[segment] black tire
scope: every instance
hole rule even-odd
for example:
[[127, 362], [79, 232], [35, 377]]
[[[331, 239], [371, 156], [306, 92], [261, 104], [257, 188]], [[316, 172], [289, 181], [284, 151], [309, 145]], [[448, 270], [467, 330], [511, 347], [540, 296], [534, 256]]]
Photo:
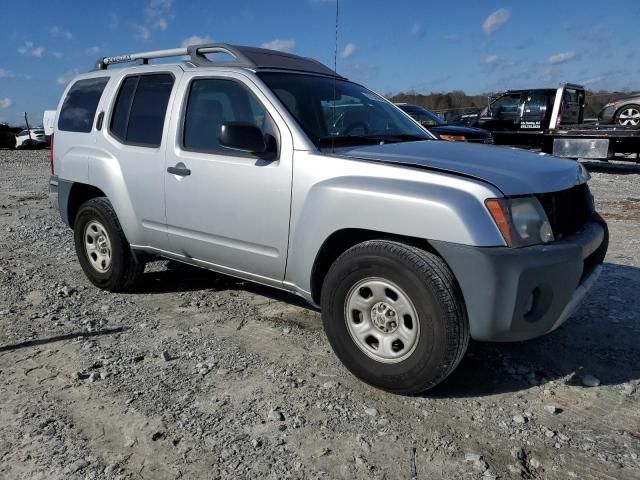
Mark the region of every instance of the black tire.
[[[466, 310], [460, 289], [452, 273], [440, 257], [424, 250], [393, 241], [374, 240], [361, 243], [344, 252], [332, 265], [324, 280], [321, 296], [322, 318], [327, 337], [336, 355], [353, 374], [371, 385], [397, 394], [417, 394], [432, 388], [445, 379], [457, 366], [465, 353], [469, 340], [469, 330]], [[412, 302], [418, 317], [419, 331], [415, 348], [408, 357], [396, 363], [384, 363], [368, 356], [356, 343], [350, 334], [345, 316], [345, 303], [350, 290], [359, 282], [371, 277], [376, 277], [388, 280], [403, 290]]]
[[[129, 290], [133, 286], [143, 273], [145, 264], [137, 259], [133, 253], [121, 227], [114, 210], [108, 199], [104, 197], [98, 197], [89, 200], [82, 204], [77, 213], [74, 224], [74, 238], [76, 252], [81, 266], [85, 274], [94, 285], [102, 289], [113, 292], [117, 292]], [[93, 221], [97, 221], [103, 226], [109, 238], [111, 249], [111, 260], [108, 269], [104, 272], [99, 271], [91, 264], [85, 245], [85, 230], [88, 224]]]

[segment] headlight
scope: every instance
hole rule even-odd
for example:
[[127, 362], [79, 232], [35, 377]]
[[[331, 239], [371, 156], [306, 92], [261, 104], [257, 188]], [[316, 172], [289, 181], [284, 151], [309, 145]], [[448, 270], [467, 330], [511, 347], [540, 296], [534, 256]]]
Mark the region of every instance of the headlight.
[[545, 212], [537, 198], [533, 197], [523, 197], [508, 199], [487, 199], [485, 204], [508, 246], [514, 248], [546, 243], [554, 240], [553, 232]]
[[466, 137], [462, 135], [458, 135], [440, 134], [439, 137], [441, 140], [450, 141], [459, 141], [466, 142]]

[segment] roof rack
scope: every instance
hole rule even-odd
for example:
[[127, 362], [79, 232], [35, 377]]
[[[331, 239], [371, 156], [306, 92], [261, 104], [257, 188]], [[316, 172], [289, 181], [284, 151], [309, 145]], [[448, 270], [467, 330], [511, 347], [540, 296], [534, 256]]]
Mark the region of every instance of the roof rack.
[[[146, 65], [152, 59], [182, 56], [188, 56], [190, 63], [197, 67], [226, 66], [234, 66], [248, 68], [255, 70], [276, 69], [303, 71], [340, 78], [344, 78], [323, 64], [313, 59], [273, 50], [246, 46], [239, 46], [220, 43], [192, 45], [186, 47], [135, 53], [101, 58], [96, 62], [95, 70], [104, 70], [113, 64], [135, 62], [140, 65]], [[221, 54], [233, 57], [231, 61], [215, 61], [207, 58], [206, 54]]]

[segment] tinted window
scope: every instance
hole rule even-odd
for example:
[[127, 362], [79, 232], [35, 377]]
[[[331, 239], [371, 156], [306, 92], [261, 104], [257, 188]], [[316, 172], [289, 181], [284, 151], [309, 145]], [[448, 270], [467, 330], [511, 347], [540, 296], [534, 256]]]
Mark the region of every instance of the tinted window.
[[441, 118], [434, 113], [426, 109], [417, 107], [405, 106], [399, 107], [410, 115], [410, 116], [423, 125], [428, 126], [432, 126], [441, 125], [445, 123]]
[[546, 110], [547, 106], [547, 101], [549, 97], [546, 92], [537, 92], [533, 91], [528, 93], [524, 98], [524, 113], [534, 113]]
[[125, 79], [118, 95], [111, 122], [111, 133], [122, 140], [126, 140], [126, 134], [128, 122], [128, 118], [134, 91], [137, 85], [139, 77], [130, 77]]
[[102, 77], [76, 81], [69, 91], [61, 109], [58, 124], [58, 129], [62, 131], [82, 132], [87, 133], [91, 131], [98, 103], [105, 87], [109, 79], [108, 77]]
[[124, 142], [138, 145], [155, 147], [160, 146], [167, 107], [174, 81], [173, 77], [168, 74], [154, 74], [135, 76], [126, 78], [120, 90], [111, 121], [111, 133]]
[[[276, 128], [271, 118], [266, 112], [264, 108], [247, 88], [238, 82], [230, 80], [214, 79], [198, 79], [193, 81], [189, 93], [185, 121], [183, 139], [183, 145], [185, 149], [199, 151], [232, 153], [229, 149], [219, 144], [218, 138], [222, 124], [228, 122], [244, 122], [253, 124], [262, 130], [263, 134], [270, 134], [277, 138]], [[234, 156], [238, 154], [237, 150], [233, 152]]]
[[520, 103], [520, 94], [509, 94], [499, 98], [491, 104], [491, 109], [494, 114], [517, 113]]
[[431, 139], [427, 133], [383, 98], [359, 85], [347, 81], [310, 75], [265, 72], [258, 74], [266, 85], [271, 89], [317, 146], [322, 147], [332, 146], [337, 142], [342, 145], [359, 144], [365, 143], [374, 144], [383, 141], [410, 141]]

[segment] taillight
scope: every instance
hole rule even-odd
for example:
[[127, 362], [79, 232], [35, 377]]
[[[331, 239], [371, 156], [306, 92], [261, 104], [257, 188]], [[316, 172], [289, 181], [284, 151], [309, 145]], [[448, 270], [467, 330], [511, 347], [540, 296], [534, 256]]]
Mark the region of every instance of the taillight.
[[54, 136], [53, 133], [50, 137], [50, 167], [51, 173], [53, 176], [54, 172]]

